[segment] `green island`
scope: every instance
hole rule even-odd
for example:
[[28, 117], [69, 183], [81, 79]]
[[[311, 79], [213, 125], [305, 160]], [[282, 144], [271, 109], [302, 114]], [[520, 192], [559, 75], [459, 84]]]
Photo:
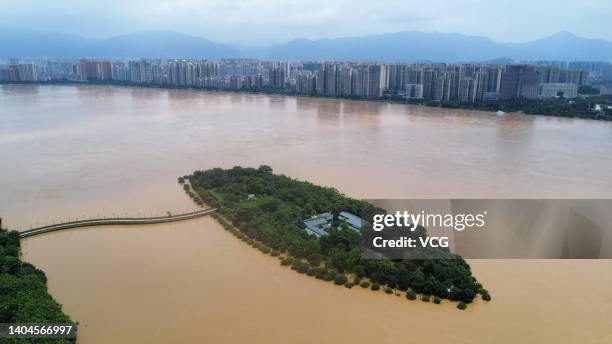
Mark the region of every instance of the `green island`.
[[[443, 299], [457, 302], [457, 308], [463, 310], [479, 295], [486, 301], [492, 300], [490, 294], [474, 277], [467, 262], [461, 256], [445, 253], [445, 259], [391, 259], [384, 257], [373, 259], [362, 259], [360, 242], [362, 234], [347, 224], [338, 214], [356, 214], [375, 210], [371, 204], [347, 197], [333, 188], [319, 186], [282, 175], [274, 175], [271, 167], [263, 165], [258, 168], [246, 168], [237, 166], [230, 169], [215, 168], [204, 171], [196, 171], [191, 175], [177, 178], [188, 194], [196, 203], [219, 207], [219, 212], [212, 214], [224, 228], [248, 244], [279, 259], [281, 264], [301, 273], [348, 288], [357, 286], [398, 296], [404, 295], [409, 300], [416, 300], [419, 293], [421, 301], [440, 304]], [[319, 214], [329, 214], [330, 224], [323, 236], [313, 235], [305, 229], [304, 220], [316, 218]], [[419, 234], [426, 235], [425, 228]]]
[[[48, 293], [46, 284], [47, 278], [44, 272], [33, 265], [21, 260], [21, 247], [19, 232], [0, 229], [0, 323], [28, 323], [49, 324], [54, 323], [75, 324], [62, 310], [61, 306]], [[26, 343], [40, 344], [49, 343], [60, 344], [76, 343], [76, 339], [38, 339], [0, 339], [0, 342], [9, 344]]]

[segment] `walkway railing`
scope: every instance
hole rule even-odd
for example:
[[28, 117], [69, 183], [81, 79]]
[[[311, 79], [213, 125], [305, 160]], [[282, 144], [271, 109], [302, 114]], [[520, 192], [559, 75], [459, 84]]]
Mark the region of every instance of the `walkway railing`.
[[181, 221], [195, 218], [205, 216], [216, 211], [218, 208], [210, 208], [202, 210], [188, 213], [173, 215], [154, 217], [130, 218], [110, 218], [83, 220], [61, 223], [34, 228], [20, 232], [20, 238], [25, 238], [40, 234], [56, 231], [75, 228], [105, 225], [129, 225], [154, 224]]

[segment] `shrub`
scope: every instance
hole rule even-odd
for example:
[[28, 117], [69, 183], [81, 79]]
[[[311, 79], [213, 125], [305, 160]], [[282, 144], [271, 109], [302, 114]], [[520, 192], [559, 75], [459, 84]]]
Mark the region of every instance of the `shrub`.
[[328, 275], [328, 273], [327, 269], [323, 268], [315, 268], [315, 273], [314, 273], [316, 278], [318, 279], [325, 280]]
[[291, 265], [291, 269], [293, 270], [297, 270], [301, 265], [301, 261], [297, 260], [293, 260], [292, 264]]
[[491, 300], [491, 296], [490, 295], [486, 289], [481, 289], [480, 292], [481, 295], [483, 300], [485, 301], [489, 301]]
[[350, 289], [355, 285], [352, 283], [348, 282], [344, 284], [345, 287], [349, 289]]
[[334, 279], [334, 283], [337, 285], [343, 285], [347, 283], [348, 283], [348, 279], [345, 275], [339, 274]]
[[457, 304], [457, 308], [461, 310], [465, 310], [467, 307], [466, 303], [462, 302], [459, 302], [458, 306]]
[[281, 265], [284, 266], [288, 266], [292, 264], [293, 262], [293, 258], [289, 257], [285, 258], [281, 260]]
[[385, 287], [387, 288], [384, 288], [384, 292], [387, 294], [391, 294], [393, 293], [393, 289], [389, 287]]
[[367, 281], [361, 281], [360, 286], [363, 288], [368, 288], [370, 287], [370, 283]]
[[417, 295], [415, 291], [411, 290], [409, 290], [406, 295], [407, 299], [411, 300], [415, 300], [417, 297]]
[[322, 255], [320, 254], [316, 254], [316, 253], [308, 256], [307, 259], [310, 264], [314, 266], [319, 266], [322, 260]]
[[422, 295], [421, 301], [422, 300], [424, 302], [430, 302], [430, 295]]
[[440, 304], [441, 302], [441, 301], [440, 297], [436, 296], [435, 296], [433, 300], [434, 303], [436, 304]]
[[276, 250], [272, 250], [271, 252], [271, 256], [276, 257], [280, 255], [280, 252]]
[[371, 290], [376, 291], [380, 289], [380, 284], [376, 282], [374, 282], [373, 284], [372, 282], [371, 289]]
[[296, 271], [299, 273], [306, 273], [308, 272], [310, 267], [307, 263], [303, 262], [300, 261], [297, 266]]
[[[47, 278], [45, 273], [41, 270], [36, 268], [31, 264], [26, 262], [22, 262], [21, 265], [20, 273], [24, 275], [32, 274], [39, 278], [42, 283], [46, 284], [47, 282]], [[2, 270], [3, 254], [3, 250], [1, 246], [0, 248], [0, 271]]]

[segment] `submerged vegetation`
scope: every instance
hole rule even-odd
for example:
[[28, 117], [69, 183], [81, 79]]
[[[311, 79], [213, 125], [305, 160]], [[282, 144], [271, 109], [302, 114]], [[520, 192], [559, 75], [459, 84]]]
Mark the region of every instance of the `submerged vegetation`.
[[[304, 229], [303, 220], [322, 213], [347, 211], [356, 214], [374, 207], [369, 203], [349, 198], [332, 188], [318, 186], [311, 183], [295, 180], [283, 175], [275, 175], [269, 166], [261, 166], [257, 169], [238, 167], [230, 169], [216, 168], [204, 171], [196, 171], [191, 175], [179, 178], [179, 183], [184, 185], [191, 197], [220, 209], [220, 213], [213, 215], [223, 226], [237, 237], [263, 252], [279, 257], [281, 265], [290, 267], [297, 272], [350, 288], [354, 285], [392, 293], [395, 289], [405, 292], [408, 299], [415, 300], [416, 293], [469, 304], [480, 294], [490, 300], [490, 295], [472, 275], [469, 265], [459, 256], [448, 253], [447, 259], [431, 259], [425, 260], [411, 259], [393, 260], [383, 257], [376, 259], [362, 259], [359, 233], [344, 226], [331, 227], [328, 235], [319, 238], [308, 234]], [[348, 283], [352, 275], [354, 283]]]
[[[47, 279], [45, 273], [28, 262], [22, 262], [20, 258], [20, 242], [19, 233], [15, 231], [8, 231], [0, 229], [0, 323], [66, 323], [74, 324], [67, 315], [63, 313], [61, 306], [48, 294], [46, 285]], [[74, 340], [64, 339], [2, 339], [1, 343], [74, 343]]]

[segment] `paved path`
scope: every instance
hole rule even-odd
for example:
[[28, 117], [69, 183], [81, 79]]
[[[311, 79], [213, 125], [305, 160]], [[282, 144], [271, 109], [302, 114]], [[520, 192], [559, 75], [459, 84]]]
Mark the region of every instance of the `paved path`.
[[20, 232], [20, 238], [25, 238], [45, 233], [62, 230], [75, 228], [95, 226], [106, 225], [129, 225], [152, 224], [180, 221], [187, 220], [208, 215], [216, 211], [218, 208], [210, 208], [202, 210], [183, 214], [155, 217], [133, 218], [109, 218], [84, 220], [55, 224], [31, 229]]

